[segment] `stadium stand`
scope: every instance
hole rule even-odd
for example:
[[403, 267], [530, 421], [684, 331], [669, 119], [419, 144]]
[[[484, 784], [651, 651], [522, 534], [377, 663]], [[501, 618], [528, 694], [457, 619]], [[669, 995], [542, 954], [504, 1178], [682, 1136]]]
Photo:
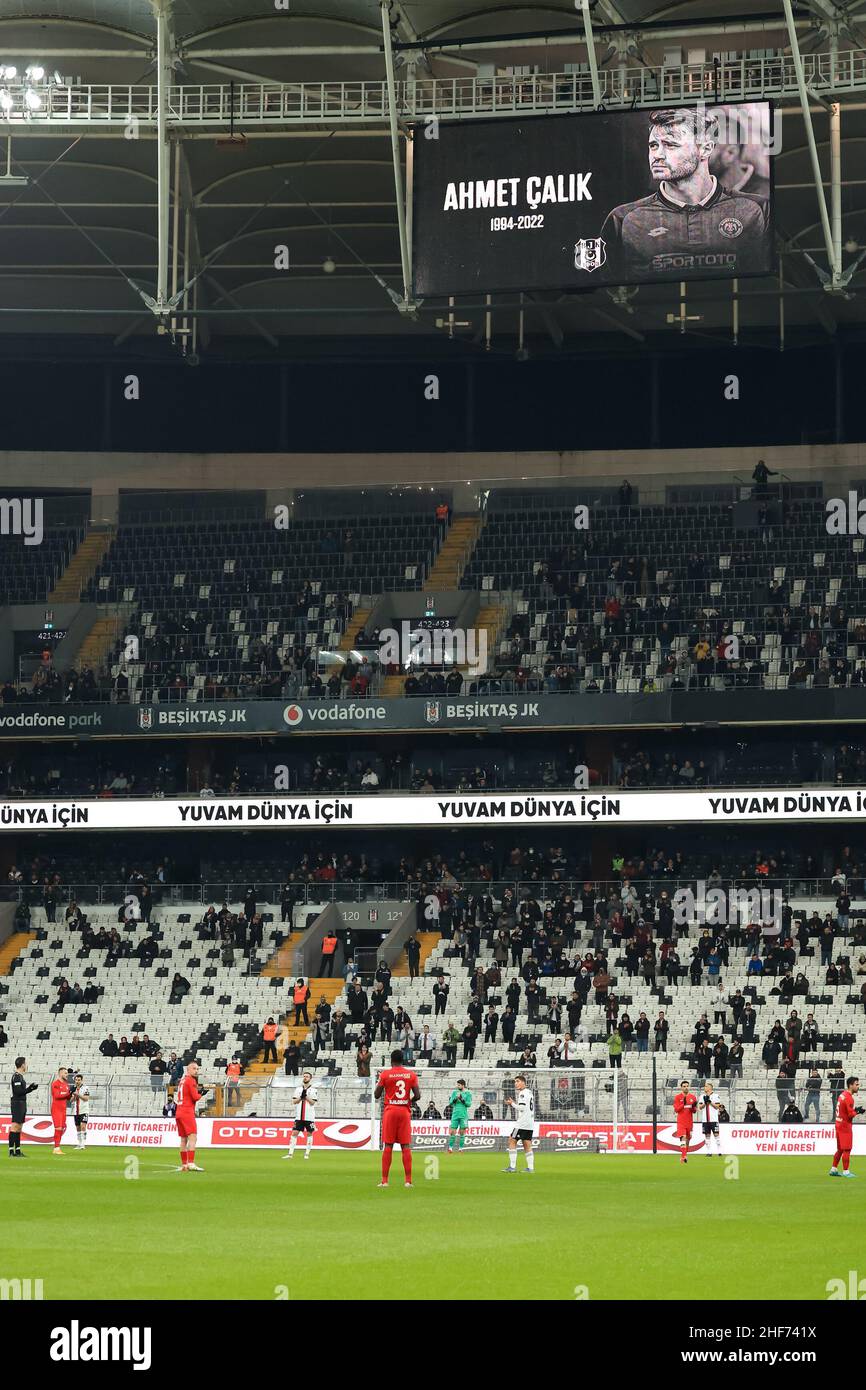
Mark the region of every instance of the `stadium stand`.
[[[153, 526], [123, 526], [81, 597], [89, 602], [126, 605], [128, 619], [124, 636], [138, 639], [138, 658], [129, 661], [123, 642], [110, 661], [111, 689], [117, 697], [136, 702], [268, 695], [334, 695], [317, 675], [317, 651], [338, 651], [349, 628], [364, 599], [387, 589], [416, 590], [422, 587], [446, 529], [427, 508], [424, 513], [371, 517], [303, 518], [277, 530], [273, 521]], [[341, 688], [349, 689], [355, 672], [342, 670]]]
[[[845, 548], [828, 544], [826, 512], [819, 488], [805, 487], [810, 496], [784, 494], [772, 487], [742, 511], [733, 500], [721, 505], [712, 488], [705, 488], [706, 501], [650, 506], [585, 498], [592, 503], [589, 529], [575, 530], [575, 497], [555, 508], [540, 493], [490, 498], [486, 523], [461, 583], [485, 592], [509, 588], [514, 598], [514, 616], [497, 655], [496, 676], [513, 677], [518, 688], [554, 691], [596, 690], [629, 693], [667, 688], [725, 688], [734, 684], [776, 689], [799, 684], [808, 688], [866, 682], [866, 619], [857, 607], [866, 570], [861, 537]], [[731, 637], [738, 643], [726, 652], [723, 643]]]
[[[486, 675], [416, 667], [402, 679], [380, 673], [377, 632], [363, 625], [383, 592], [419, 591], [428, 581], [449, 526], [430, 512], [295, 518], [284, 532], [265, 521], [121, 526], [81, 597], [124, 614], [123, 631], [104, 672], [35, 673], [31, 697], [43, 700], [161, 702], [266, 697], [358, 697], [371, 692], [418, 697], [446, 693], [646, 693], [660, 690], [803, 689], [866, 685], [866, 612], [858, 605], [866, 568], [863, 537], [843, 546], [829, 544], [821, 484], [743, 489], [720, 504], [717, 487], [693, 487], [662, 506], [590, 496], [591, 526], [576, 531], [574, 498], [556, 507], [543, 492], [492, 493], [481, 521], [474, 520], [465, 565], [449, 559], [449, 582], [500, 602], [510, 619]], [[47, 593], [72, 549], [68, 532], [57, 540], [42, 587]], [[23, 697], [7, 689], [5, 701]], [[131, 660], [130, 638], [139, 644]]]
[[189, 747], [181, 741], [162, 740], [147, 749], [136, 743], [66, 747], [61, 754], [50, 747], [20, 747], [0, 764], [0, 791], [9, 796], [97, 795], [115, 797], [212, 791], [215, 795], [272, 791], [277, 766], [285, 769], [284, 788], [301, 792], [346, 791], [375, 795], [382, 791], [430, 789], [457, 791], [575, 786], [576, 770], [584, 768], [590, 786], [652, 787], [796, 785], [817, 781], [857, 784], [866, 769], [866, 747], [855, 734], [846, 741], [821, 734], [805, 743], [794, 742], [784, 730], [718, 730], [710, 747], [700, 731], [649, 731], [593, 746], [579, 733], [567, 741], [530, 733], [508, 744], [494, 735], [452, 735], [447, 744], [420, 737], [398, 750], [382, 740], [319, 739], [313, 749], [303, 744], [282, 747], [270, 740], [251, 746], [249, 741], [221, 740], [206, 763], [190, 757]]
[[[708, 1066], [732, 1113], [756, 1099], [765, 1121], [775, 1120], [792, 1095], [805, 1105], [807, 1070], [816, 1067], [828, 1096], [840, 1058], [846, 1071], [866, 1069], [866, 1049], [861, 1030], [866, 951], [866, 919], [861, 912], [841, 926], [833, 898], [791, 899], [782, 934], [744, 923], [709, 932], [701, 925], [665, 931], [661, 909], [670, 899], [666, 888], [651, 895], [625, 883], [582, 885], [575, 903], [564, 897], [548, 906], [534, 896], [511, 892], [495, 901], [479, 896], [455, 914], [449, 894], [440, 892], [443, 913], [427, 937], [420, 977], [411, 979], [398, 967], [390, 977], [388, 1003], [411, 1019], [410, 1046], [433, 1101], [451, 1086], [455, 1065], [488, 1074], [517, 1065], [561, 1069], [574, 1077], [563, 1105], [573, 1118], [604, 1118], [609, 1101], [610, 1037], [614, 1020], [625, 1030], [621, 1068], [632, 1119], [650, 1112], [651, 1055], [661, 1058], [667, 1104], [683, 1073], [700, 1078]], [[32, 911], [29, 939], [0, 983], [3, 1019], [15, 1023], [15, 1048], [27, 1052], [34, 1075], [48, 1078], [62, 1059], [86, 1073], [99, 1101], [136, 1115], [161, 1113], [166, 1087], [150, 1082], [147, 1055], [106, 1057], [99, 1049], [106, 1038], [151, 1039], [151, 1051], [199, 1057], [211, 1075], [223, 1072], [231, 1056], [255, 1065], [263, 1022], [270, 1014], [290, 1025], [290, 981], [267, 967], [318, 913], [315, 905], [297, 906], [282, 930], [259, 901], [264, 941], [251, 947], [241, 901], [223, 907], [230, 928], [222, 930], [191, 906], [156, 906], [150, 923], [123, 920], [117, 908], [84, 907], [80, 920], [49, 922], [42, 907]], [[365, 1007], [350, 1019], [347, 989], [334, 981], [311, 980], [310, 1029], [290, 1030], [301, 1041], [301, 1061], [334, 1078], [358, 1078], [354, 1052], [367, 1040], [375, 1066], [384, 1064], [392, 1041], [372, 997], [376, 982], [362, 978]], [[238, 1113], [289, 1113], [285, 1093], [261, 1091], [280, 1069], [259, 1068]], [[469, 1047], [463, 1030], [491, 1005], [500, 1018], [493, 1038], [485, 1039], [483, 1021]], [[743, 1046], [743, 1062], [734, 1065], [712, 1052], [720, 1040], [728, 1049], [738, 1038]], [[449, 987], [445, 1011], [435, 1014], [433, 987], [440, 980]], [[651, 1041], [643, 1051], [633, 1030], [645, 1014]], [[503, 1039], [501, 1021], [511, 1004], [516, 1004], [513, 1035]], [[329, 998], [327, 1021], [311, 1018], [326, 985]], [[662, 950], [649, 973], [643, 952], [654, 940]], [[661, 1049], [653, 1029], [661, 1012], [669, 1026]], [[779, 1072], [793, 1032], [795, 1068]], [[64, 984], [89, 995], [61, 1005]], [[453, 1026], [461, 1038], [450, 1053], [443, 1033]], [[427, 1023], [436, 1043], [426, 1053], [420, 1036]], [[760, 976], [748, 969], [756, 951], [763, 962]], [[699, 1056], [703, 1016], [709, 1051]], [[349, 1020], [344, 1031], [333, 1027], [338, 1010]], [[610, 978], [606, 989], [595, 988], [602, 968]], [[530, 977], [537, 980], [538, 996], [526, 992]], [[754, 1025], [743, 1012], [748, 1003], [755, 1009]], [[279, 1052], [291, 1033], [283, 1026]], [[667, 960], [671, 941], [679, 959]]]
[[74, 554], [83, 532], [70, 527], [51, 527], [45, 529], [39, 544], [35, 545], [24, 534], [8, 533], [4, 530], [0, 556], [0, 605], [42, 602], [46, 600]]

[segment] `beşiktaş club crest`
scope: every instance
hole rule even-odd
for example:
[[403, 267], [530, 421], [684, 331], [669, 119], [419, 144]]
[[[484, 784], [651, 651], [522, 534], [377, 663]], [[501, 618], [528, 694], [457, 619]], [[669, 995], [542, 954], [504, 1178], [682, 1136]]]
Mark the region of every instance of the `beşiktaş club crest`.
[[145, 731], [151, 730], [153, 726], [153, 713], [151, 709], [147, 708], [139, 708], [138, 713], [138, 724], [139, 728]]
[[603, 266], [606, 261], [606, 243], [602, 237], [595, 238], [585, 238], [576, 242], [575, 247], [574, 263], [575, 269], [590, 272]]
[[425, 719], [428, 724], [433, 725], [440, 723], [441, 711], [440, 701], [429, 701], [425, 703]]

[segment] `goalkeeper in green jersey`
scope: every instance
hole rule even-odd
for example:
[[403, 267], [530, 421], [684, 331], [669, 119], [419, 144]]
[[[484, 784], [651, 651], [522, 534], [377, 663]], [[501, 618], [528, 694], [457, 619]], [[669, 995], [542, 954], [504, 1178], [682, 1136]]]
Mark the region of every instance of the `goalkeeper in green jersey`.
[[468, 1108], [472, 1100], [471, 1092], [467, 1089], [465, 1080], [460, 1079], [449, 1097], [449, 1104], [451, 1108], [450, 1123], [450, 1129], [447, 1147], [447, 1152], [455, 1152], [455, 1142], [461, 1151], [464, 1147], [468, 1116]]

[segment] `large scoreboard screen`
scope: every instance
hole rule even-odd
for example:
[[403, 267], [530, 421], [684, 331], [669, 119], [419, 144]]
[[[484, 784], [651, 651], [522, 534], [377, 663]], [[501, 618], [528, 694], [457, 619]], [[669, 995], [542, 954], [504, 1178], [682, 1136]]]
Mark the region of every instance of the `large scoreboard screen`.
[[614, 113], [419, 124], [415, 129], [413, 153], [414, 290], [419, 297], [540, 289], [591, 289], [599, 286], [766, 275], [774, 270], [773, 209], [771, 159], [775, 149], [774, 113], [768, 102], [733, 105], [665, 107]]

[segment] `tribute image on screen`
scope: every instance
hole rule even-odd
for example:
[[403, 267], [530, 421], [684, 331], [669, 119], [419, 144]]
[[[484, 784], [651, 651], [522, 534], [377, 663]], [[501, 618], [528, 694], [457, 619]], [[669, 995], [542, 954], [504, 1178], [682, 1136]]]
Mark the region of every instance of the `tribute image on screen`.
[[774, 263], [771, 157], [776, 148], [769, 102], [736, 105], [660, 107], [629, 112], [417, 126], [414, 141], [414, 288], [418, 297], [492, 291], [590, 288], [607, 285], [739, 277], [773, 273]]

